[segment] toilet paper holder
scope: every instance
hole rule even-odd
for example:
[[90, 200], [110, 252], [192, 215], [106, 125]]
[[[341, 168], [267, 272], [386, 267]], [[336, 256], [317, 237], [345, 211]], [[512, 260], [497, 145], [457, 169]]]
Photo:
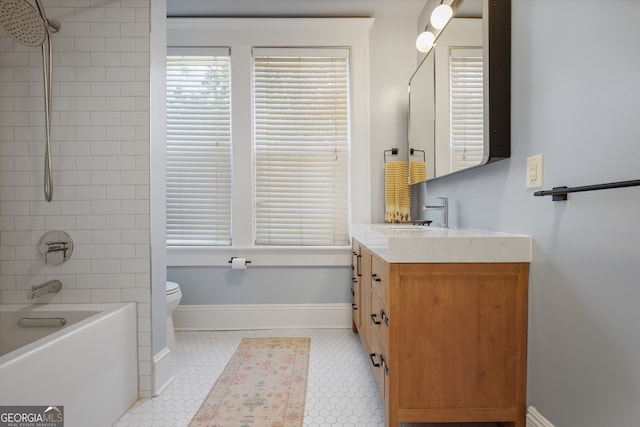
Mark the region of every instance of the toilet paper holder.
[[[229, 261], [227, 262], [230, 264], [232, 264], [234, 259], [239, 257], [231, 257]], [[251, 264], [251, 261], [249, 260], [245, 260], [245, 265], [250, 264]]]

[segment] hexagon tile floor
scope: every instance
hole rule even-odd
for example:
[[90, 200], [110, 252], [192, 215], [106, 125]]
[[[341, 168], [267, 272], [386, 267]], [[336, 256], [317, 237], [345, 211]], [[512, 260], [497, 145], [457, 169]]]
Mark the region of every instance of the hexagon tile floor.
[[[177, 345], [174, 353], [173, 381], [160, 395], [150, 399], [139, 400], [121, 417], [114, 427], [182, 427], [188, 424], [243, 337], [306, 336], [311, 338], [308, 387], [304, 423], [304, 427], [346, 426], [384, 427], [384, 409], [378, 395], [374, 381], [357, 334], [348, 329], [283, 329], [277, 330], [176, 332]], [[477, 427], [489, 425], [476, 423]]]

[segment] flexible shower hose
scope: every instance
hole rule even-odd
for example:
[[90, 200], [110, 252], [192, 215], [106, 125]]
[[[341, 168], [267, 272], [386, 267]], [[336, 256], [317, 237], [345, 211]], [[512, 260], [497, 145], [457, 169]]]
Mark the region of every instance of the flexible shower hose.
[[48, 28], [47, 31], [47, 42], [42, 44], [43, 72], [44, 99], [45, 119], [45, 147], [44, 170], [44, 193], [46, 202], [50, 202], [53, 197], [53, 181], [51, 171], [50, 137], [51, 121], [51, 83], [52, 63], [51, 52], [52, 48]]

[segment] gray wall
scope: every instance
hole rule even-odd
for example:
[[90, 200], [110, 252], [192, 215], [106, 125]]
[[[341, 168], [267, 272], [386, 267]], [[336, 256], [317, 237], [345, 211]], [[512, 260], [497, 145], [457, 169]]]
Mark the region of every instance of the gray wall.
[[640, 178], [640, 75], [640, 25], [640, 2], [629, 0], [513, 0], [512, 91], [512, 159], [427, 184], [429, 199], [441, 194], [451, 197], [451, 225], [530, 234], [534, 242], [530, 276], [530, 297], [528, 401], [557, 427], [634, 427], [639, 425], [640, 381], [640, 249], [640, 187], [572, 194], [567, 202], [553, 202], [550, 197], [538, 198], [525, 188], [525, 157], [540, 153], [544, 154], [544, 187], [576, 186]]
[[196, 304], [320, 304], [351, 303], [350, 287], [351, 279], [351, 269], [347, 267], [292, 267], [288, 268], [274, 267], [250, 267], [245, 270], [233, 270], [227, 267], [174, 267], [169, 269], [168, 278], [179, 283], [183, 293], [181, 304], [189, 305]]

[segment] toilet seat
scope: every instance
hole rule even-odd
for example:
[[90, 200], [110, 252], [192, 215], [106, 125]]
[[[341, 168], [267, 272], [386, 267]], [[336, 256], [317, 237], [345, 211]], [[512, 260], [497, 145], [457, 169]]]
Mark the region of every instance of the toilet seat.
[[166, 284], [166, 295], [172, 295], [177, 293], [180, 292], [180, 288], [178, 284], [179, 283], [167, 281]]

